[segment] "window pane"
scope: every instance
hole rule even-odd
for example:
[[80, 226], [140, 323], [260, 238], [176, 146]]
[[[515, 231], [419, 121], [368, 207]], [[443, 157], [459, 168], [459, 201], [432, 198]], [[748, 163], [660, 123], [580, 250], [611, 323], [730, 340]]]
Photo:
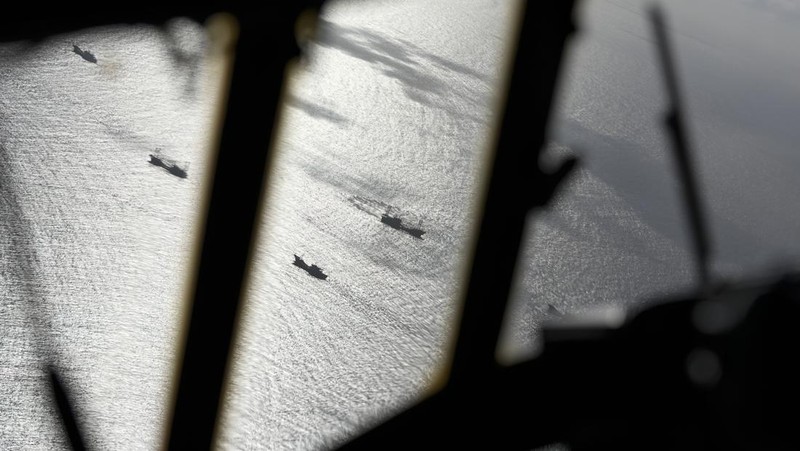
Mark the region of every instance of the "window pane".
[[[223, 449], [327, 449], [416, 400], [437, 374], [453, 324], [463, 260], [474, 219], [472, 208], [494, 117], [493, 109], [517, 2], [414, 1], [334, 2], [322, 13], [317, 42], [311, 47], [309, 64], [294, 72], [273, 168], [236, 351], [219, 443]], [[302, 266], [317, 264], [328, 279], [314, 278]]]
[[212, 43], [199, 23], [177, 19], [160, 28], [145, 26], [113, 26], [54, 36], [39, 44], [13, 43], [0, 45], [0, 262], [0, 410], [0, 449], [50, 449], [67, 446], [51, 397], [43, 365], [53, 361], [72, 393], [88, 444], [93, 449], [157, 449], [168, 403], [189, 258], [193, 247], [207, 160], [207, 142], [221, 74]]
[[[652, 2], [633, 0], [597, 0], [583, 2], [577, 18], [579, 28], [566, 62], [553, 125], [550, 159], [574, 152], [582, 159], [582, 166], [549, 209], [531, 214], [527, 242], [518, 266], [518, 279], [501, 354], [512, 361], [527, 357], [535, 350], [536, 333], [543, 320], [607, 305], [628, 306], [690, 289], [696, 277], [685, 206], [682, 202], [674, 157], [662, 120], [667, 107], [661, 71], [647, 11]], [[714, 281], [767, 274], [772, 269], [800, 264], [800, 234], [796, 226], [800, 218], [800, 179], [796, 175], [800, 162], [795, 148], [800, 136], [795, 123], [800, 114], [800, 85], [796, 76], [800, 67], [800, 52], [793, 43], [800, 42], [800, 11], [795, 3], [705, 0], [660, 2], [666, 14], [687, 113], [686, 121], [710, 235]]]

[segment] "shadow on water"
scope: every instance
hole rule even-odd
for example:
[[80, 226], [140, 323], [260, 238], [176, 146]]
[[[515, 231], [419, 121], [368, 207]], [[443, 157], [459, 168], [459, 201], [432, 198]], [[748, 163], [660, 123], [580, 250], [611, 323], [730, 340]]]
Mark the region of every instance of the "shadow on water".
[[201, 56], [183, 50], [175, 45], [171, 45], [168, 50], [170, 54], [172, 63], [174, 68], [185, 74], [186, 80], [184, 84], [184, 95], [188, 97], [193, 97], [197, 91], [197, 86], [198, 74], [201, 62]]
[[[593, 130], [571, 119], [561, 119], [554, 130], [558, 141], [576, 148], [587, 149], [583, 164], [591, 174], [599, 178], [624, 200], [641, 221], [683, 248], [689, 250], [688, 226], [683, 208], [679, 200], [679, 187], [674, 177], [674, 163], [668, 154], [664, 160], [657, 160], [642, 146], [624, 138], [606, 135]], [[729, 221], [720, 220], [712, 232], [716, 258], [737, 263], [758, 257], [766, 258], [777, 250], [767, 247], [763, 238]]]
[[287, 98], [287, 103], [290, 105], [300, 109], [310, 116], [314, 118], [326, 120], [337, 125], [343, 126], [349, 123], [348, 119], [332, 110], [290, 94]]
[[174, 71], [179, 77], [183, 77], [183, 95], [188, 98], [195, 97], [198, 91], [198, 84], [205, 54], [207, 49], [206, 32], [196, 28], [200, 25], [184, 19], [174, 19], [159, 28], [165, 49], [170, 57], [170, 62]]
[[301, 169], [309, 176], [313, 179], [328, 185], [344, 193], [358, 192], [367, 189], [380, 192], [388, 192], [392, 189], [374, 177], [364, 176], [353, 171], [336, 171], [330, 170], [331, 162], [326, 159], [318, 159], [313, 162], [304, 162], [300, 164]]
[[403, 45], [404, 47], [412, 49], [416, 55], [429, 61], [433, 64], [443, 69], [469, 76], [484, 82], [485, 83], [492, 83], [492, 78], [469, 67], [446, 59], [424, 50], [412, 43], [406, 40], [399, 40]]
[[479, 110], [487, 104], [488, 99], [484, 93], [475, 92], [460, 93], [454, 90], [452, 83], [431, 74], [429, 69], [420, 63], [429, 63], [445, 70], [476, 78], [486, 82], [487, 77], [458, 64], [432, 54], [401, 40], [391, 40], [365, 29], [349, 29], [321, 19], [318, 34], [319, 38], [317, 42], [320, 46], [334, 48], [344, 52], [349, 55], [380, 67], [382, 73], [401, 82], [405, 95], [410, 99], [430, 107], [443, 110], [454, 117], [482, 123], [486, 122], [486, 118], [475, 115], [454, 107], [451, 100], [454, 96], [460, 98], [456, 104], [461, 105], [465, 104], [472, 105], [468, 110]]
[[[51, 325], [47, 322], [41, 305], [44, 300], [44, 294], [40, 291], [39, 275], [36, 249], [33, 245], [35, 239], [33, 226], [24, 212], [19, 200], [10, 160], [5, 146], [0, 146], [0, 207], [2, 223], [0, 225], [6, 235], [11, 252], [7, 253], [10, 261], [2, 262], [8, 265], [5, 269], [8, 275], [16, 282], [15, 286], [21, 290], [20, 297], [23, 301], [22, 307], [31, 322], [35, 325], [32, 329], [36, 336], [35, 343], [39, 344], [45, 353], [52, 352], [54, 348]], [[48, 355], [44, 358], [49, 359], [54, 356]]]
[[7, 236], [10, 250], [7, 254], [7, 258], [5, 271], [16, 282], [15, 286], [19, 288], [20, 306], [31, 334], [42, 378], [50, 388], [50, 394], [54, 399], [67, 438], [73, 449], [85, 449], [84, 441], [79, 427], [79, 417], [76, 413], [68, 385], [62, 378], [63, 373], [59, 366], [59, 354], [54, 335], [53, 325], [44, 304], [45, 296], [41, 289], [36, 250], [34, 244], [33, 226], [24, 212], [19, 200], [10, 159], [6, 147], [0, 144], [0, 222], [0, 228]]

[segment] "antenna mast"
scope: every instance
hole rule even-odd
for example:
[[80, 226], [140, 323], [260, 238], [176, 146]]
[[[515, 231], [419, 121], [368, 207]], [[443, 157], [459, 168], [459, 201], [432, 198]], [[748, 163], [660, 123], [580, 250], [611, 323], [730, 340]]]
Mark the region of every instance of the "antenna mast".
[[678, 166], [679, 175], [682, 180], [684, 202], [687, 207], [694, 244], [695, 254], [700, 286], [700, 290], [704, 292], [708, 289], [710, 282], [709, 266], [708, 262], [710, 249], [706, 224], [700, 204], [696, 180], [693, 173], [690, 158], [690, 151], [683, 120], [684, 116], [678, 84], [670, 46], [666, 34], [666, 27], [664, 17], [660, 7], [653, 7], [650, 11], [651, 20], [653, 24], [658, 52], [661, 60], [668, 97], [670, 103], [665, 118], [665, 123], [671, 138]]

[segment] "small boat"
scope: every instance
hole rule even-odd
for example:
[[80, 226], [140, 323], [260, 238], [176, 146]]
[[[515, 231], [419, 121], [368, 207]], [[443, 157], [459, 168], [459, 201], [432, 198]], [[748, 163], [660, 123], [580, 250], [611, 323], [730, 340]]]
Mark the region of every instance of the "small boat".
[[312, 276], [319, 279], [323, 280], [327, 279], [328, 275], [324, 274], [321, 268], [314, 264], [309, 265], [301, 258], [295, 254], [294, 255], [295, 260], [294, 260], [293, 264], [303, 269]]
[[153, 165], [165, 168], [167, 168], [167, 166], [162, 159], [157, 156], [153, 154], [148, 155], [150, 158], [149, 163], [153, 164]]
[[187, 178], [187, 172], [183, 169], [175, 165], [173, 165], [167, 168], [166, 168], [168, 172], [180, 178]]
[[85, 60], [92, 63], [97, 63], [97, 59], [94, 54], [91, 53], [91, 52], [80, 49], [77, 45], [73, 45], [73, 52], [80, 56]]
[[394, 217], [382, 213], [381, 222], [388, 225], [393, 228], [403, 231], [417, 238], [422, 239], [422, 235], [426, 233], [426, 232], [419, 228], [415, 228], [406, 226], [402, 224], [402, 219]]
[[158, 156], [153, 154], [149, 154], [150, 158], [148, 162], [153, 165], [161, 167], [167, 170], [167, 172], [180, 178], [187, 178], [187, 171], [179, 167], [175, 164]]

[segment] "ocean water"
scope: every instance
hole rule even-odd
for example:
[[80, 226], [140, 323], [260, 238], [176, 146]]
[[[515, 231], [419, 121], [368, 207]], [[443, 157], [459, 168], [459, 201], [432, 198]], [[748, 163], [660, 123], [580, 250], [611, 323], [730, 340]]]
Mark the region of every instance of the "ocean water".
[[[322, 13], [316, 41], [309, 46], [306, 62], [292, 71], [242, 314], [218, 438], [219, 449], [328, 449], [417, 400], [433, 387], [448, 346], [485, 160], [518, 2], [492, 1], [350, 1], [331, 2]], [[54, 362], [74, 395], [84, 432], [92, 449], [153, 449], [159, 446], [168, 405], [192, 249], [200, 216], [214, 106], [220, 91], [221, 60], [200, 24], [178, 19], [163, 29], [135, 26], [95, 29], [54, 37], [35, 46], [11, 42], [0, 49], [0, 449], [57, 449], [66, 447], [41, 366]], [[500, 356], [510, 362], [531, 356], [549, 307], [576, 315], [601, 305], [640, 306], [657, 297], [690, 290], [694, 279], [689, 239], [667, 139], [659, 122], [665, 104], [644, 1], [586, 1], [576, 15], [580, 33], [573, 38], [559, 88], [546, 163], [572, 153], [582, 164], [549, 208], [532, 212]], [[775, 13], [778, 3], [679, 1], [665, 6], [673, 27], [678, 65], [688, 99], [690, 128], [714, 246], [713, 270], [717, 278], [737, 278], [800, 262], [796, 141], [800, 86], [792, 76], [800, 66], [799, 52], [779, 44], [797, 41], [796, 16]], [[420, 240], [380, 222], [381, 214], [394, 215], [426, 232]], [[321, 267], [329, 277], [321, 282], [292, 265], [293, 253]], [[153, 152], [188, 170], [185, 180], [147, 162]], [[73, 52], [73, 44], [96, 55], [96, 65]], [[724, 10], [727, 27], [714, 19]], [[753, 39], [736, 38], [742, 29]]]
[[[486, 155], [514, 3], [471, 2], [457, 5], [449, 2], [334, 3], [322, 16], [317, 43], [309, 51], [310, 63], [295, 74], [279, 141], [279, 154], [271, 178], [262, 229], [249, 288], [220, 438], [222, 449], [315, 449], [333, 446], [353, 433], [411, 403], [423, 394], [438, 374], [458, 306], [456, 296], [472, 221], [471, 211], [480, 186], [480, 164]], [[426, 231], [421, 240], [381, 223], [381, 214], [390, 214]], [[292, 265], [294, 254], [320, 266], [330, 276], [323, 282]]]
[[[155, 449], [164, 417], [178, 334], [178, 323], [195, 224], [197, 220], [216, 79], [201, 26], [177, 19], [162, 30], [141, 26], [102, 28], [53, 37], [43, 42], [6, 44], [0, 51], [0, 100], [3, 120], [0, 124], [1, 207], [0, 212], [0, 325], [0, 449], [58, 449], [66, 446], [45, 378], [44, 364], [54, 363], [74, 396], [89, 446], [95, 449]], [[184, 180], [148, 163], [150, 153], [157, 153], [189, 171]], [[96, 55], [95, 65], [72, 51], [75, 45]]]

